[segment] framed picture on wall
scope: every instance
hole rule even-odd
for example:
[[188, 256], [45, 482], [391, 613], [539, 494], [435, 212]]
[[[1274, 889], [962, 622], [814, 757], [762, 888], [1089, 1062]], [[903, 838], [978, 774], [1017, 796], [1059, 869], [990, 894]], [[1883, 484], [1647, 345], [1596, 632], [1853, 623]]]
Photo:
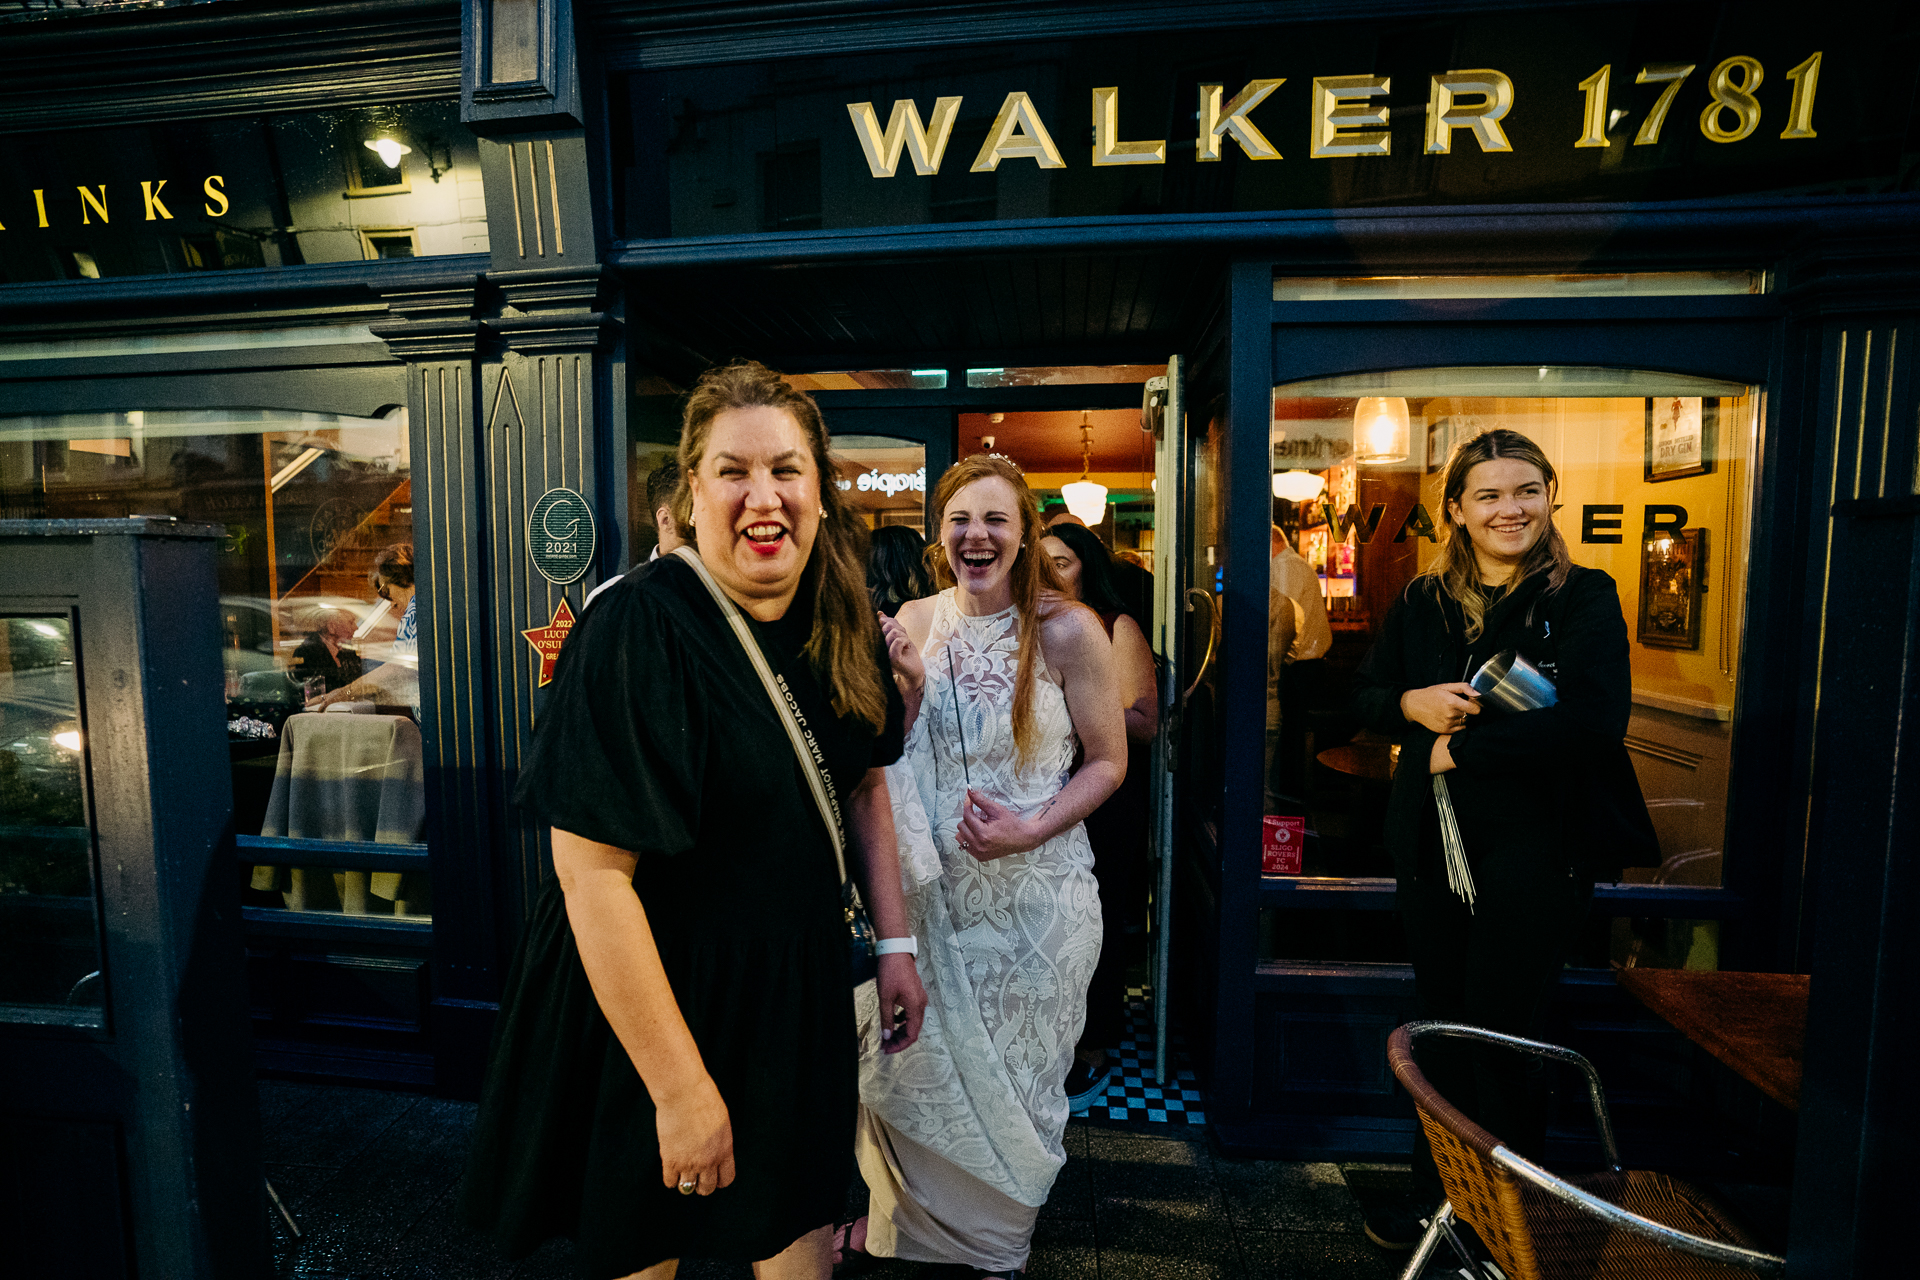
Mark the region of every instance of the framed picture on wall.
[[1654, 532], [1644, 540], [1637, 639], [1643, 646], [1696, 651], [1701, 643], [1701, 595], [1705, 588], [1707, 544], [1706, 528]]
[[1714, 443], [1719, 403], [1717, 398], [1663, 396], [1649, 398], [1646, 403], [1645, 452], [1645, 480], [1650, 483], [1712, 473], [1714, 466]]

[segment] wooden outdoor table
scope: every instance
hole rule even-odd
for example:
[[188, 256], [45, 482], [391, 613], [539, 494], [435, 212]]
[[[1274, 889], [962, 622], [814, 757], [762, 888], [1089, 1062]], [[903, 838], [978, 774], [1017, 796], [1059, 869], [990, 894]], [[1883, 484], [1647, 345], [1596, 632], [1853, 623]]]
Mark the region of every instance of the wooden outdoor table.
[[1618, 984], [1687, 1037], [1781, 1104], [1797, 1111], [1810, 981], [1806, 975], [1740, 972], [1710, 972], [1633, 967], [1616, 970]]

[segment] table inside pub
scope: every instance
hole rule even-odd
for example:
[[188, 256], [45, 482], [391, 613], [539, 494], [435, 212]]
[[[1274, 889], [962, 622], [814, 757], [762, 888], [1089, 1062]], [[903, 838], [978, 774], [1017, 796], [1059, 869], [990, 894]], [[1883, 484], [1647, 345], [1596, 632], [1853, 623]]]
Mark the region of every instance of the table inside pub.
[[1618, 984], [1688, 1038], [1788, 1109], [1798, 1110], [1809, 987], [1808, 975], [1741, 972], [1715, 972], [1633, 967], [1616, 970]]

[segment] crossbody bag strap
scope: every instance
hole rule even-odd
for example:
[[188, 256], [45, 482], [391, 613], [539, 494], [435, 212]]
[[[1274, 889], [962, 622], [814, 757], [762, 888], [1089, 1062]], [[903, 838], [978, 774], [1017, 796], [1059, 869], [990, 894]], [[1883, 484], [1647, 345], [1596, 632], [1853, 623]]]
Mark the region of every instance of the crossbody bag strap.
[[693, 549], [683, 545], [673, 552], [692, 566], [728, 621], [763, 685], [787, 734], [805, 775], [833, 845], [842, 884], [848, 880], [844, 856], [844, 843], [839, 821], [823, 776], [791, 707], [761, 649], [736, 604], [727, 596]]

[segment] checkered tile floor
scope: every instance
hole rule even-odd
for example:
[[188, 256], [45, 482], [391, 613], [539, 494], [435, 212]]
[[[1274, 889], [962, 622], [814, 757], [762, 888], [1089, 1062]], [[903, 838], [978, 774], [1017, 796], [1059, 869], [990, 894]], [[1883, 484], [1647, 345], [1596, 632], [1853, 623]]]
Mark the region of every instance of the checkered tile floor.
[[1184, 1037], [1175, 1028], [1169, 1028], [1169, 1048], [1173, 1069], [1164, 1088], [1156, 1080], [1154, 1019], [1151, 987], [1129, 987], [1128, 1031], [1119, 1048], [1116, 1068], [1102, 1097], [1093, 1102], [1078, 1118], [1094, 1121], [1141, 1122], [1179, 1126], [1203, 1126], [1206, 1122], [1204, 1097], [1187, 1054]]

